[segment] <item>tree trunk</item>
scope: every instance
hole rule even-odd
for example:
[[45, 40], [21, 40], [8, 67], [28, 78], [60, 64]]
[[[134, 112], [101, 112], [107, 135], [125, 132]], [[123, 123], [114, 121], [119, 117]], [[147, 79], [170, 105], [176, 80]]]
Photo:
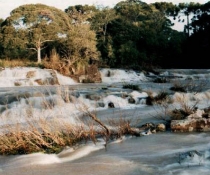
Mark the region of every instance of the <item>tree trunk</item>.
[[40, 63], [41, 63], [41, 48], [39, 46], [37, 49], [37, 62]]
[[188, 38], [190, 35], [189, 22], [189, 13], [187, 13], [187, 28]]

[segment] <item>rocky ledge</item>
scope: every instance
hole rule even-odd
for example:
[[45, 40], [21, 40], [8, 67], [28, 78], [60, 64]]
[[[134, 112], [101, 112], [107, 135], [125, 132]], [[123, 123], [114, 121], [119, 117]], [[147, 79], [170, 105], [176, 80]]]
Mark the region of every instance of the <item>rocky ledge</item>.
[[185, 119], [181, 120], [172, 120], [171, 123], [171, 131], [174, 132], [192, 132], [194, 131], [198, 132], [205, 131], [210, 131], [210, 117], [206, 111], [204, 110], [199, 110], [199, 108], [196, 112], [190, 115]]

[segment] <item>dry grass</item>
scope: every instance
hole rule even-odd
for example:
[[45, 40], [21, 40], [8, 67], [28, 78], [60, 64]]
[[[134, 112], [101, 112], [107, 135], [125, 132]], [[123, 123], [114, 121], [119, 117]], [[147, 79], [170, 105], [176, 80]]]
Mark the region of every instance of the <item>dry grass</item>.
[[192, 114], [197, 110], [197, 106], [199, 102], [199, 100], [194, 101], [192, 104], [190, 104], [184, 94], [182, 96], [178, 96], [176, 99], [176, 103], [180, 104], [178, 109], [176, 108], [172, 110], [170, 116], [171, 114], [171, 119], [174, 120], [180, 120], [184, 119], [191, 114]]
[[[86, 115], [86, 120], [82, 120], [76, 124], [70, 123], [66, 118], [62, 118], [55, 116], [50, 117], [36, 116], [35, 109], [31, 101], [27, 99], [29, 97], [24, 97], [27, 101], [28, 106], [24, 108], [26, 116], [12, 116], [15, 118], [20, 118], [14, 123], [9, 125], [5, 125], [1, 128], [0, 139], [0, 155], [28, 154], [34, 152], [55, 153], [59, 153], [64, 147], [69, 146], [73, 146], [81, 142], [94, 141], [92, 142], [96, 143], [98, 137], [103, 138], [107, 144], [109, 140], [114, 138], [118, 138], [125, 134], [130, 134], [135, 135], [133, 130], [131, 128], [129, 120], [122, 119], [118, 120], [113, 120], [109, 122], [109, 126], [107, 126], [101, 121], [97, 117], [96, 113], [89, 111], [87, 107], [79, 108], [85, 117]], [[53, 112], [53, 108], [57, 105], [61, 107], [68, 103], [76, 103], [71, 98], [70, 91], [69, 93], [68, 89], [59, 87], [56, 92], [59, 97], [59, 100], [48, 98], [54, 96], [48, 92], [49, 96], [40, 93], [40, 98], [43, 98], [41, 103], [42, 107], [41, 111], [49, 110]], [[0, 120], [2, 123], [5, 118], [0, 113]], [[114, 130], [110, 130], [109, 127], [117, 129]], [[8, 112], [9, 108], [4, 111], [4, 112]], [[21, 100], [21, 98], [17, 97], [17, 100]], [[24, 122], [19, 122], [23, 119], [24, 117]]]
[[26, 59], [11, 59], [13, 60], [7, 59], [1, 59], [0, 62], [0, 67], [4, 68], [8, 67], [12, 68], [17, 67], [37, 67], [44, 68], [44, 65], [43, 64], [39, 64], [36, 62], [31, 61]]
[[19, 67], [26, 66], [29, 61], [24, 60], [20, 59], [13, 60], [5, 59], [4, 60], [0, 60], [0, 67]]
[[189, 79], [191, 80], [186, 80], [185, 82], [177, 80], [173, 81], [173, 85], [170, 89], [170, 90], [178, 92], [185, 92], [183, 93], [191, 92], [197, 94], [195, 93], [201, 92], [207, 87], [208, 81], [209, 80], [200, 80], [199, 82]]

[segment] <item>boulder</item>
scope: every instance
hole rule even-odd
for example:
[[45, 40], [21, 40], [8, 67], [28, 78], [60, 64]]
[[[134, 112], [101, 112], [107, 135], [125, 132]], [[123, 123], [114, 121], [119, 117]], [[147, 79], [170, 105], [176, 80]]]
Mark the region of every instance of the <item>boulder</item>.
[[210, 131], [210, 118], [199, 118], [195, 119], [196, 118], [192, 119], [176, 120], [172, 120], [171, 123], [171, 131], [174, 132], [184, 132], [201, 131]]
[[183, 120], [172, 120], [171, 123], [171, 128], [172, 132], [184, 132], [201, 131], [210, 131], [210, 118], [205, 116], [209, 116], [205, 113], [205, 110], [196, 109], [198, 110], [192, 114], [191, 114]]
[[134, 98], [130, 97], [129, 96], [128, 103], [132, 104], [136, 104], [134, 103], [136, 102]]
[[157, 124], [156, 129], [156, 131], [158, 131], [162, 132], [166, 131], [166, 127], [165, 124], [161, 123], [159, 124]]
[[114, 103], [113, 102], [109, 102], [108, 105], [109, 108], [115, 108]]
[[86, 96], [85, 96], [87, 99], [97, 101], [101, 99], [101, 96], [97, 94], [86, 94]]
[[36, 71], [29, 71], [28, 73], [27, 71], [26, 78], [31, 78], [35, 77], [36, 73]]
[[97, 107], [105, 107], [105, 106], [104, 102], [98, 102], [97, 105]]
[[95, 65], [89, 65], [88, 67], [87, 65], [85, 72], [80, 73], [80, 74], [72, 76], [76, 79], [76, 81], [80, 82], [81, 83], [101, 83], [102, 81], [100, 71], [99, 71], [97, 66]]

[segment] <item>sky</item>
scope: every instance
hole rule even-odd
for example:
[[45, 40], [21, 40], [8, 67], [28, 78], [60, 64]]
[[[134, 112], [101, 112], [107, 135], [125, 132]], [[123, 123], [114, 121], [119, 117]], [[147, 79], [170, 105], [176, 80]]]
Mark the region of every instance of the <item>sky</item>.
[[[69, 6], [78, 5], [78, 4], [83, 5], [87, 4], [90, 5], [98, 5], [109, 6], [111, 7], [123, 0], [64, 0], [60, 1], [56, 0], [0, 0], [0, 18], [6, 19], [9, 15], [12, 10], [20, 6], [20, 5], [29, 4], [33, 4], [40, 3], [56, 7], [62, 10], [63, 10], [69, 7]], [[171, 2], [175, 4], [175, 3], [184, 2], [194, 2], [205, 3], [209, 1], [207, 0], [142, 0], [142, 1], [147, 3], [162, 2]]]

